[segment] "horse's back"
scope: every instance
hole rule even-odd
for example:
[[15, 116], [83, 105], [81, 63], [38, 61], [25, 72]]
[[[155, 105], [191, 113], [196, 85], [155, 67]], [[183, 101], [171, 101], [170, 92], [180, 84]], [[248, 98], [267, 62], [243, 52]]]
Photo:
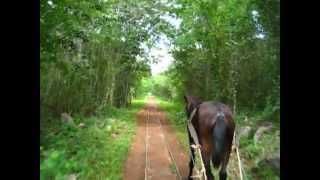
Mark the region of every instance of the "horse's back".
[[235, 127], [235, 124], [233, 119], [233, 115], [229, 107], [226, 105], [220, 102], [214, 101], [206, 101], [208, 102], [204, 102], [199, 106], [198, 115], [198, 121], [199, 135], [203, 138], [205, 142], [211, 144], [211, 141], [213, 129], [215, 125], [217, 118], [216, 118], [218, 113], [223, 113], [225, 120], [226, 123], [229, 128], [229, 133], [228, 131], [229, 136], [232, 135]]
[[[197, 112], [193, 119], [192, 123], [195, 127], [201, 146], [201, 152], [204, 163], [208, 171], [206, 171], [207, 177], [212, 177], [210, 168], [210, 163], [211, 161], [216, 169], [222, 164], [219, 176], [226, 177], [225, 171], [231, 149], [234, 129], [235, 125], [232, 112], [230, 108], [226, 105], [220, 102], [214, 101], [206, 101], [198, 105]], [[191, 162], [189, 178], [192, 173], [193, 164]]]
[[216, 116], [219, 112], [224, 114], [224, 115], [229, 121], [233, 121], [233, 115], [230, 108], [226, 105], [220, 102], [216, 101], [207, 101], [200, 104], [198, 114], [199, 112], [199, 121], [203, 121], [198, 123], [203, 123], [207, 125], [211, 124], [212, 126], [214, 123], [216, 118], [215, 118]]

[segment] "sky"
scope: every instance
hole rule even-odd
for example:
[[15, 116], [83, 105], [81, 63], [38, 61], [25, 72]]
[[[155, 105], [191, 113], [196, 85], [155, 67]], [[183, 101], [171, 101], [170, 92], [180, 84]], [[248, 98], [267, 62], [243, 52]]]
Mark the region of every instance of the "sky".
[[263, 39], [265, 38], [265, 33], [262, 26], [258, 21], [259, 16], [260, 16], [258, 12], [259, 11], [254, 10], [250, 13], [252, 13], [253, 19], [254, 20], [257, 32], [255, 36], [256, 38]]
[[[170, 41], [165, 34], [161, 34], [160, 37], [160, 39], [156, 42], [155, 46], [151, 48], [149, 52], [149, 56], [153, 56], [157, 58], [158, 59], [158, 63], [152, 63], [150, 64], [151, 66], [152, 75], [155, 75], [160, 73], [168, 69], [168, 68], [172, 63], [174, 60], [174, 59], [170, 53], [171, 52], [169, 52], [172, 47]], [[161, 15], [160, 18], [165, 20], [171, 24], [177, 29], [179, 29], [182, 20], [170, 16], [166, 14], [165, 15]]]
[[166, 36], [164, 33], [156, 44], [156, 46], [151, 48], [150, 51], [149, 55], [152, 56], [156, 57], [156, 58], [158, 62], [156, 63], [152, 63], [150, 64], [151, 66], [152, 75], [155, 75], [160, 73], [166, 70], [172, 63], [174, 59], [170, 53], [170, 42]]
[[[159, 41], [156, 42], [155, 46], [150, 49], [149, 50], [149, 56], [153, 56], [157, 58], [158, 59], [158, 63], [152, 63], [150, 64], [152, 73], [152, 75], [155, 75], [167, 70], [174, 60], [174, 59], [170, 53], [171, 52], [169, 52], [172, 47], [170, 45], [170, 41], [166, 36], [165, 34], [161, 34], [160, 37]], [[252, 14], [253, 18], [256, 23], [257, 34], [255, 36], [256, 38], [263, 39], [265, 38], [265, 33], [262, 27], [258, 22], [259, 13], [253, 9]], [[179, 29], [182, 21], [180, 18], [173, 17], [168, 15], [169, 14], [164, 14], [160, 16], [160, 18], [165, 20], [171, 24], [177, 29]]]

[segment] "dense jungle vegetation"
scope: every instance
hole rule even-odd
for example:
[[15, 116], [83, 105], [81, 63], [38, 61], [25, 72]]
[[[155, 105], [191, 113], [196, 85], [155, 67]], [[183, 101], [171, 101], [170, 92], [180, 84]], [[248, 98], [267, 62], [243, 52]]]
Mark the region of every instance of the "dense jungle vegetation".
[[[132, 0], [128, 1], [110, 0], [58, 0], [40, 1], [40, 6], [40, 161], [41, 179], [64, 179], [74, 174], [80, 179], [121, 179], [123, 166], [132, 136], [136, 128], [135, 114], [144, 104], [145, 97], [151, 94], [160, 98], [160, 106], [166, 110], [171, 122], [182, 135], [186, 119], [183, 106], [183, 95], [187, 94], [201, 97], [205, 100], [217, 100], [228, 104], [236, 114], [237, 130], [240, 135], [245, 128], [250, 129], [240, 140], [241, 155], [245, 158], [246, 179], [274, 179], [279, 176], [264, 160], [279, 149], [280, 95], [280, 1], [276, 0], [223, 0], [177, 0], [173, 1], [161, 0]], [[170, 52], [174, 60], [166, 71], [152, 76], [150, 64], [160, 61], [155, 57], [150, 57], [147, 50], [155, 46], [162, 35], [169, 39]], [[272, 126], [259, 141], [255, 137], [260, 127]], [[178, 26], [171, 24], [170, 19], [180, 22]], [[185, 137], [181, 136], [182, 142]]]

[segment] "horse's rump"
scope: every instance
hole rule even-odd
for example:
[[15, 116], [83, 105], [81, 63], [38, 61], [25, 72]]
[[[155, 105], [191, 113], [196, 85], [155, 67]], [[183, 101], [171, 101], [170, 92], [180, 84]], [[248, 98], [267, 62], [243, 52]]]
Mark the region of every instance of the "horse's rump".
[[212, 146], [209, 153], [212, 157], [212, 160], [214, 167], [218, 167], [225, 157], [226, 153], [229, 153], [229, 149], [231, 148], [233, 136], [233, 133], [235, 125], [234, 124], [231, 110], [225, 105], [219, 102], [203, 102], [199, 107], [198, 125], [199, 129], [199, 139], [211, 139], [210, 145]]

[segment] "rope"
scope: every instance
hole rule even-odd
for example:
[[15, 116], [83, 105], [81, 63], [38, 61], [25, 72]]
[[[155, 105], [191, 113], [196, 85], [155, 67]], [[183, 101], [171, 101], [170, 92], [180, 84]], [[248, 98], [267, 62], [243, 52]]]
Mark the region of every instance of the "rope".
[[149, 113], [149, 109], [148, 107], [147, 115], [146, 124], [145, 122], [146, 126], [146, 130], [145, 141], [145, 153], [146, 151], [145, 156], [145, 180], [147, 180], [147, 175], [148, 163], [148, 159], [147, 155], [148, 149], [147, 151], [148, 147], [148, 129]]
[[[239, 172], [240, 176], [240, 180], [243, 180], [243, 173], [244, 171], [241, 164], [240, 154], [239, 152], [238, 145], [235, 143], [236, 141], [235, 137], [236, 131], [234, 131], [233, 140], [235, 147], [238, 161]], [[236, 111], [236, 94], [234, 94], [234, 101], [233, 114], [235, 117]], [[239, 142], [240, 144], [240, 140], [239, 138]]]
[[[200, 157], [201, 167], [201, 168], [200, 172], [196, 169], [198, 168], [195, 169], [199, 172], [198, 173], [198, 175], [194, 176], [191, 177], [193, 178], [197, 178], [201, 179], [203, 176], [204, 180], [207, 180], [205, 168], [204, 164], [202, 160], [202, 156], [200, 148], [200, 145], [196, 146], [197, 145], [193, 145], [192, 148], [196, 149], [196, 150]], [[195, 162], [194, 163], [195, 165]]]
[[235, 138], [235, 134], [236, 134], [234, 131], [234, 138], [233, 136], [234, 142], [234, 144], [236, 151], [238, 161], [238, 165], [240, 177], [240, 180], [243, 180], [243, 174], [242, 171], [243, 173], [243, 168], [242, 168], [240, 156], [238, 146], [235, 142], [236, 141]]
[[[194, 127], [191, 121], [192, 121], [193, 118], [196, 112], [197, 108], [195, 108], [192, 112], [188, 121], [188, 129], [192, 138], [193, 138], [195, 145], [191, 145], [192, 148], [196, 150], [196, 153], [198, 153], [200, 157], [200, 159], [201, 169], [199, 173], [198, 171], [198, 175], [194, 176], [191, 177], [196, 178], [202, 179], [200, 178], [203, 177], [204, 177], [205, 180], [207, 180], [205, 168], [203, 161], [201, 152], [200, 147], [202, 146], [200, 146], [198, 138]], [[195, 166], [195, 164], [195, 162], [193, 157], [191, 154], [191, 158]], [[196, 169], [197, 171], [197, 168], [195, 167]]]

